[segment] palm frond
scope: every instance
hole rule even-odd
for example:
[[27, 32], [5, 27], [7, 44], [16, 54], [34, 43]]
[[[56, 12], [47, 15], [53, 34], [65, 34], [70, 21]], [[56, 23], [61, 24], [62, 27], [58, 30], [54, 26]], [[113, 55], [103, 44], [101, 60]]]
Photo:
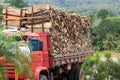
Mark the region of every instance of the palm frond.
[[[19, 33], [11, 35], [7, 35], [3, 33], [0, 33], [0, 57], [4, 56], [5, 57], [7, 62], [12, 63], [15, 67], [15, 68], [18, 72], [20, 74], [24, 74], [26, 71], [27, 76], [31, 78], [31, 80], [32, 80], [32, 73], [30, 69], [31, 58], [30, 57], [30, 51], [23, 50], [22, 51], [20, 47], [21, 47], [25, 48], [23, 47], [28, 46], [28, 43], [27, 45], [23, 39], [22, 41], [21, 33]], [[4, 72], [5, 69], [3, 65], [2, 67], [2, 63], [0, 68], [0, 70], [1, 68], [0, 73], [6, 74]], [[6, 76], [2, 75], [1, 76], [6, 78]], [[19, 39], [21, 40], [19, 42], [18, 38]], [[4, 69], [4, 70], [2, 69], [3, 67]], [[18, 39], [16, 39], [17, 37]]]
[[7, 80], [7, 78], [5, 74], [7, 73], [5, 68], [1, 63], [0, 65], [0, 80], [5, 79], [3, 80]]

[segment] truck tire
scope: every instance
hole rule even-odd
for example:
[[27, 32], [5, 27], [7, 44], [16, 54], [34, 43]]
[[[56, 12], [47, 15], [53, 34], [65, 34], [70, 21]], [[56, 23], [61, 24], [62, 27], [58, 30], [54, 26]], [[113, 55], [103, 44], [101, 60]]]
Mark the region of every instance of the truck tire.
[[68, 72], [68, 80], [76, 80], [74, 79], [76, 66], [73, 62], [73, 64], [71, 64], [71, 68]]
[[74, 77], [74, 75], [75, 69], [72, 69], [68, 71], [68, 80], [75, 80]]
[[67, 80], [67, 74], [66, 73], [62, 73], [61, 75], [61, 79], [59, 80]]
[[81, 70], [79, 67], [76, 67], [74, 76], [74, 80], [80, 80]]
[[74, 80], [85, 80], [85, 76], [83, 72], [82, 68], [78, 67], [75, 69]]
[[45, 75], [40, 75], [40, 80], [48, 80], [47, 76]]

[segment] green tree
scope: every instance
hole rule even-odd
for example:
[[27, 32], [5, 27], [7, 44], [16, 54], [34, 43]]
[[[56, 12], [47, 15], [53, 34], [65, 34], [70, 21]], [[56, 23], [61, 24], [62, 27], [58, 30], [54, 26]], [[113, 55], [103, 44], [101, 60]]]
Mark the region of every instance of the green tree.
[[[3, 6], [1, 4], [0, 7], [0, 14], [2, 13]], [[2, 17], [0, 15], [0, 21], [1, 21]]]
[[[2, 13], [3, 7], [5, 7], [9, 5], [9, 4], [3, 2], [6, 0], [0, 0], [0, 14]], [[1, 22], [2, 17], [0, 15], [0, 20]]]
[[120, 60], [117, 58], [118, 61], [116, 62], [112, 59], [111, 54], [112, 53], [106, 52], [105, 51], [104, 56], [101, 57], [100, 55], [96, 54], [94, 56], [90, 57], [88, 57], [85, 61], [82, 66], [83, 67], [83, 71], [85, 74], [86, 75], [90, 77], [86, 79], [89, 80], [120, 80], [120, 73], [119, 75], [120, 71]]
[[98, 15], [97, 13], [98, 18], [104, 19], [105, 18], [109, 15], [109, 13], [107, 9], [101, 9], [98, 13]]
[[7, 0], [3, 1], [6, 3], [10, 3], [11, 6], [16, 6], [14, 7], [22, 8], [28, 6], [28, 4], [26, 0]]
[[75, 11], [71, 10], [66, 12], [70, 13], [77, 13]]
[[103, 49], [106, 50], [110, 50], [115, 49], [115, 47], [114, 38], [112, 34], [106, 34], [106, 38], [104, 42], [103, 40]]
[[92, 14], [88, 16], [89, 19], [91, 24], [93, 24], [96, 19], [96, 15]]
[[120, 41], [116, 44], [118, 44], [116, 50], [118, 50], [116, 51], [120, 53]]
[[[1, 0], [0, 3], [0, 15], [2, 13], [3, 5], [3, 1]], [[1, 20], [1, 15], [0, 17], [0, 22]]]
[[[30, 52], [28, 51], [24, 51], [20, 49], [21, 44], [22, 46], [26, 46], [27, 48], [27, 44], [23, 41], [17, 41], [16, 36], [16, 35], [9, 35], [9, 36], [0, 32], [0, 77], [1, 75], [0, 79], [4, 79], [4, 80], [8, 79], [6, 77], [7, 72], [6, 71], [6, 67], [4, 67], [4, 60], [5, 58], [6, 62], [13, 64], [17, 72], [22, 75], [22, 74], [26, 73], [24, 74], [28, 74], [26, 75], [31, 78], [31, 80], [33, 79], [31, 69], [30, 71], [30, 67], [31, 59], [29, 55], [30, 55]], [[22, 37], [17, 35], [17, 38], [23, 39], [22, 38]]]
[[118, 17], [109, 17], [107, 18], [102, 20], [99, 25], [95, 27], [95, 31], [94, 29], [96, 35], [93, 37], [92, 36], [93, 40], [92, 40], [94, 44], [92, 45], [97, 46], [101, 49], [100, 50], [108, 49], [109, 51], [109, 49], [114, 50], [118, 45], [117, 41], [118, 43], [120, 39], [119, 34], [120, 36], [120, 25], [119, 27], [120, 23], [120, 18]]
[[0, 13], [2, 13], [3, 6], [1, 4], [0, 7]]

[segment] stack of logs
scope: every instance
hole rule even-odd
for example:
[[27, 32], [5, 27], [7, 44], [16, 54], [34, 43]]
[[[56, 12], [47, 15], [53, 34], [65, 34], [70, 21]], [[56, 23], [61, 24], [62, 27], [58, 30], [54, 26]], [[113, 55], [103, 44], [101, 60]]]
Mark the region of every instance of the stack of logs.
[[[35, 32], [39, 32], [44, 31], [50, 33], [52, 37], [52, 40], [53, 54], [61, 54], [65, 55], [70, 54], [87, 54], [92, 53], [92, 51], [91, 47], [92, 47], [89, 35], [89, 27], [88, 27], [90, 24], [88, 20], [87, 20], [85, 16], [82, 16], [78, 14], [71, 14], [64, 12], [64, 11], [52, 8], [51, 5], [45, 5], [43, 6], [38, 6], [30, 8], [27, 8], [26, 12], [24, 17], [29, 17], [27, 18], [22, 20], [21, 23], [23, 25], [29, 29], [31, 32], [31, 24], [33, 27], [33, 31]], [[34, 18], [28, 18], [30, 17], [36, 17]]]

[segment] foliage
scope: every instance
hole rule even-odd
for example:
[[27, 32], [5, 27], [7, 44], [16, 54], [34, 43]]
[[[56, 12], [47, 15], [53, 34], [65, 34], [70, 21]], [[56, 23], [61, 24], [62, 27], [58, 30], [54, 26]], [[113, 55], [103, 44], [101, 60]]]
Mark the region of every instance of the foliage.
[[[1, 32], [0, 33], [0, 58], [4, 58], [7, 60], [5, 61], [14, 65], [16, 70], [17, 70], [18, 73], [22, 75], [22, 74], [26, 73], [28, 77], [32, 78], [31, 79], [33, 78], [32, 73], [30, 69], [30, 67], [31, 59], [29, 55], [30, 55], [30, 52], [28, 51], [24, 51], [20, 49], [20, 47], [21, 45], [26, 46], [28, 45], [24, 42], [26, 41], [18, 41], [16, 40], [16, 36], [20, 38], [22, 38], [21, 36], [15, 35], [7, 35]], [[0, 75], [2, 79], [6, 80], [6, 69], [3, 64], [4, 62], [4, 61], [0, 63]]]
[[[1, 4], [0, 7], [0, 14], [2, 13], [3, 6]], [[0, 21], [2, 17], [0, 15], [0, 17]]]
[[107, 9], [101, 9], [98, 13], [98, 15], [97, 13], [98, 18], [102, 18], [103, 19], [107, 17], [109, 13]]
[[27, 6], [27, 2], [24, 0], [7, 0], [3, 1], [6, 3], [10, 3], [11, 6], [16, 6], [14, 7], [22, 8]]
[[[1, 3], [0, 6], [0, 14], [2, 13], [3, 5], [2, 6], [3, 1], [1, 0], [0, 3]], [[1, 20], [1, 16], [0, 15], [0, 20]]]
[[106, 40], [103, 41], [103, 49], [108, 50], [110, 50], [115, 49], [115, 45], [114, 41], [113, 37], [114, 38], [112, 34], [106, 34]]
[[32, 5], [47, 4], [51, 4], [59, 8], [62, 8], [69, 11], [74, 11], [83, 15], [87, 14], [85, 15], [93, 14], [97, 14], [97, 12], [101, 9], [106, 9], [110, 11], [116, 15], [119, 15], [120, 11], [120, 4], [119, 6], [120, 1], [118, 0], [27, 0], [30, 6]]
[[97, 17], [95, 16], [97, 15], [92, 14], [91, 13], [88, 17], [91, 24], [92, 25], [95, 21]]
[[119, 43], [116, 49], [120, 54], [120, 43]]
[[99, 25], [93, 28], [94, 32], [94, 36], [93, 34], [93, 30], [92, 33], [92, 37], [93, 41], [92, 39], [93, 42], [92, 42], [94, 46], [99, 47], [99, 50], [115, 50], [115, 47], [116, 49], [118, 45], [118, 41], [120, 40], [119, 34], [120, 36], [120, 18], [118, 17], [109, 17], [107, 18], [102, 20]]
[[83, 0], [85, 1], [81, 0], [4, 0], [5, 2], [10, 3], [10, 5], [18, 7], [25, 7], [29, 5], [29, 6], [34, 5], [47, 4], [51, 4], [56, 7], [59, 8], [67, 10], [69, 12], [73, 11], [77, 13], [79, 13], [83, 15], [96, 14], [97, 14], [98, 11], [102, 9], [106, 9], [110, 11], [112, 13], [116, 15], [119, 15], [120, 13], [120, 4], [119, 6], [120, 1], [116, 0], [108, 1], [110, 0]]
[[[20, 8], [22, 8], [28, 6], [28, 5], [27, 1], [23, 0], [0, 0], [0, 14], [1, 14], [4, 7], [10, 6], [14, 6]], [[1, 17], [0, 15], [0, 22], [2, 18]]]
[[2, 13], [3, 6], [1, 4], [0, 7], [0, 13]]
[[77, 13], [75, 11], [71, 10], [66, 12], [70, 13]]
[[90, 77], [86, 80], [119, 80], [120, 78], [120, 73], [119, 75], [120, 71], [120, 59], [117, 58], [117, 62], [114, 61], [112, 57], [110, 52], [106, 51], [107, 52], [102, 53], [102, 56], [100, 53], [96, 53], [95, 55], [90, 57], [90, 56], [86, 59], [82, 66], [83, 68], [83, 72], [84, 70], [85, 75], [87, 75]]

